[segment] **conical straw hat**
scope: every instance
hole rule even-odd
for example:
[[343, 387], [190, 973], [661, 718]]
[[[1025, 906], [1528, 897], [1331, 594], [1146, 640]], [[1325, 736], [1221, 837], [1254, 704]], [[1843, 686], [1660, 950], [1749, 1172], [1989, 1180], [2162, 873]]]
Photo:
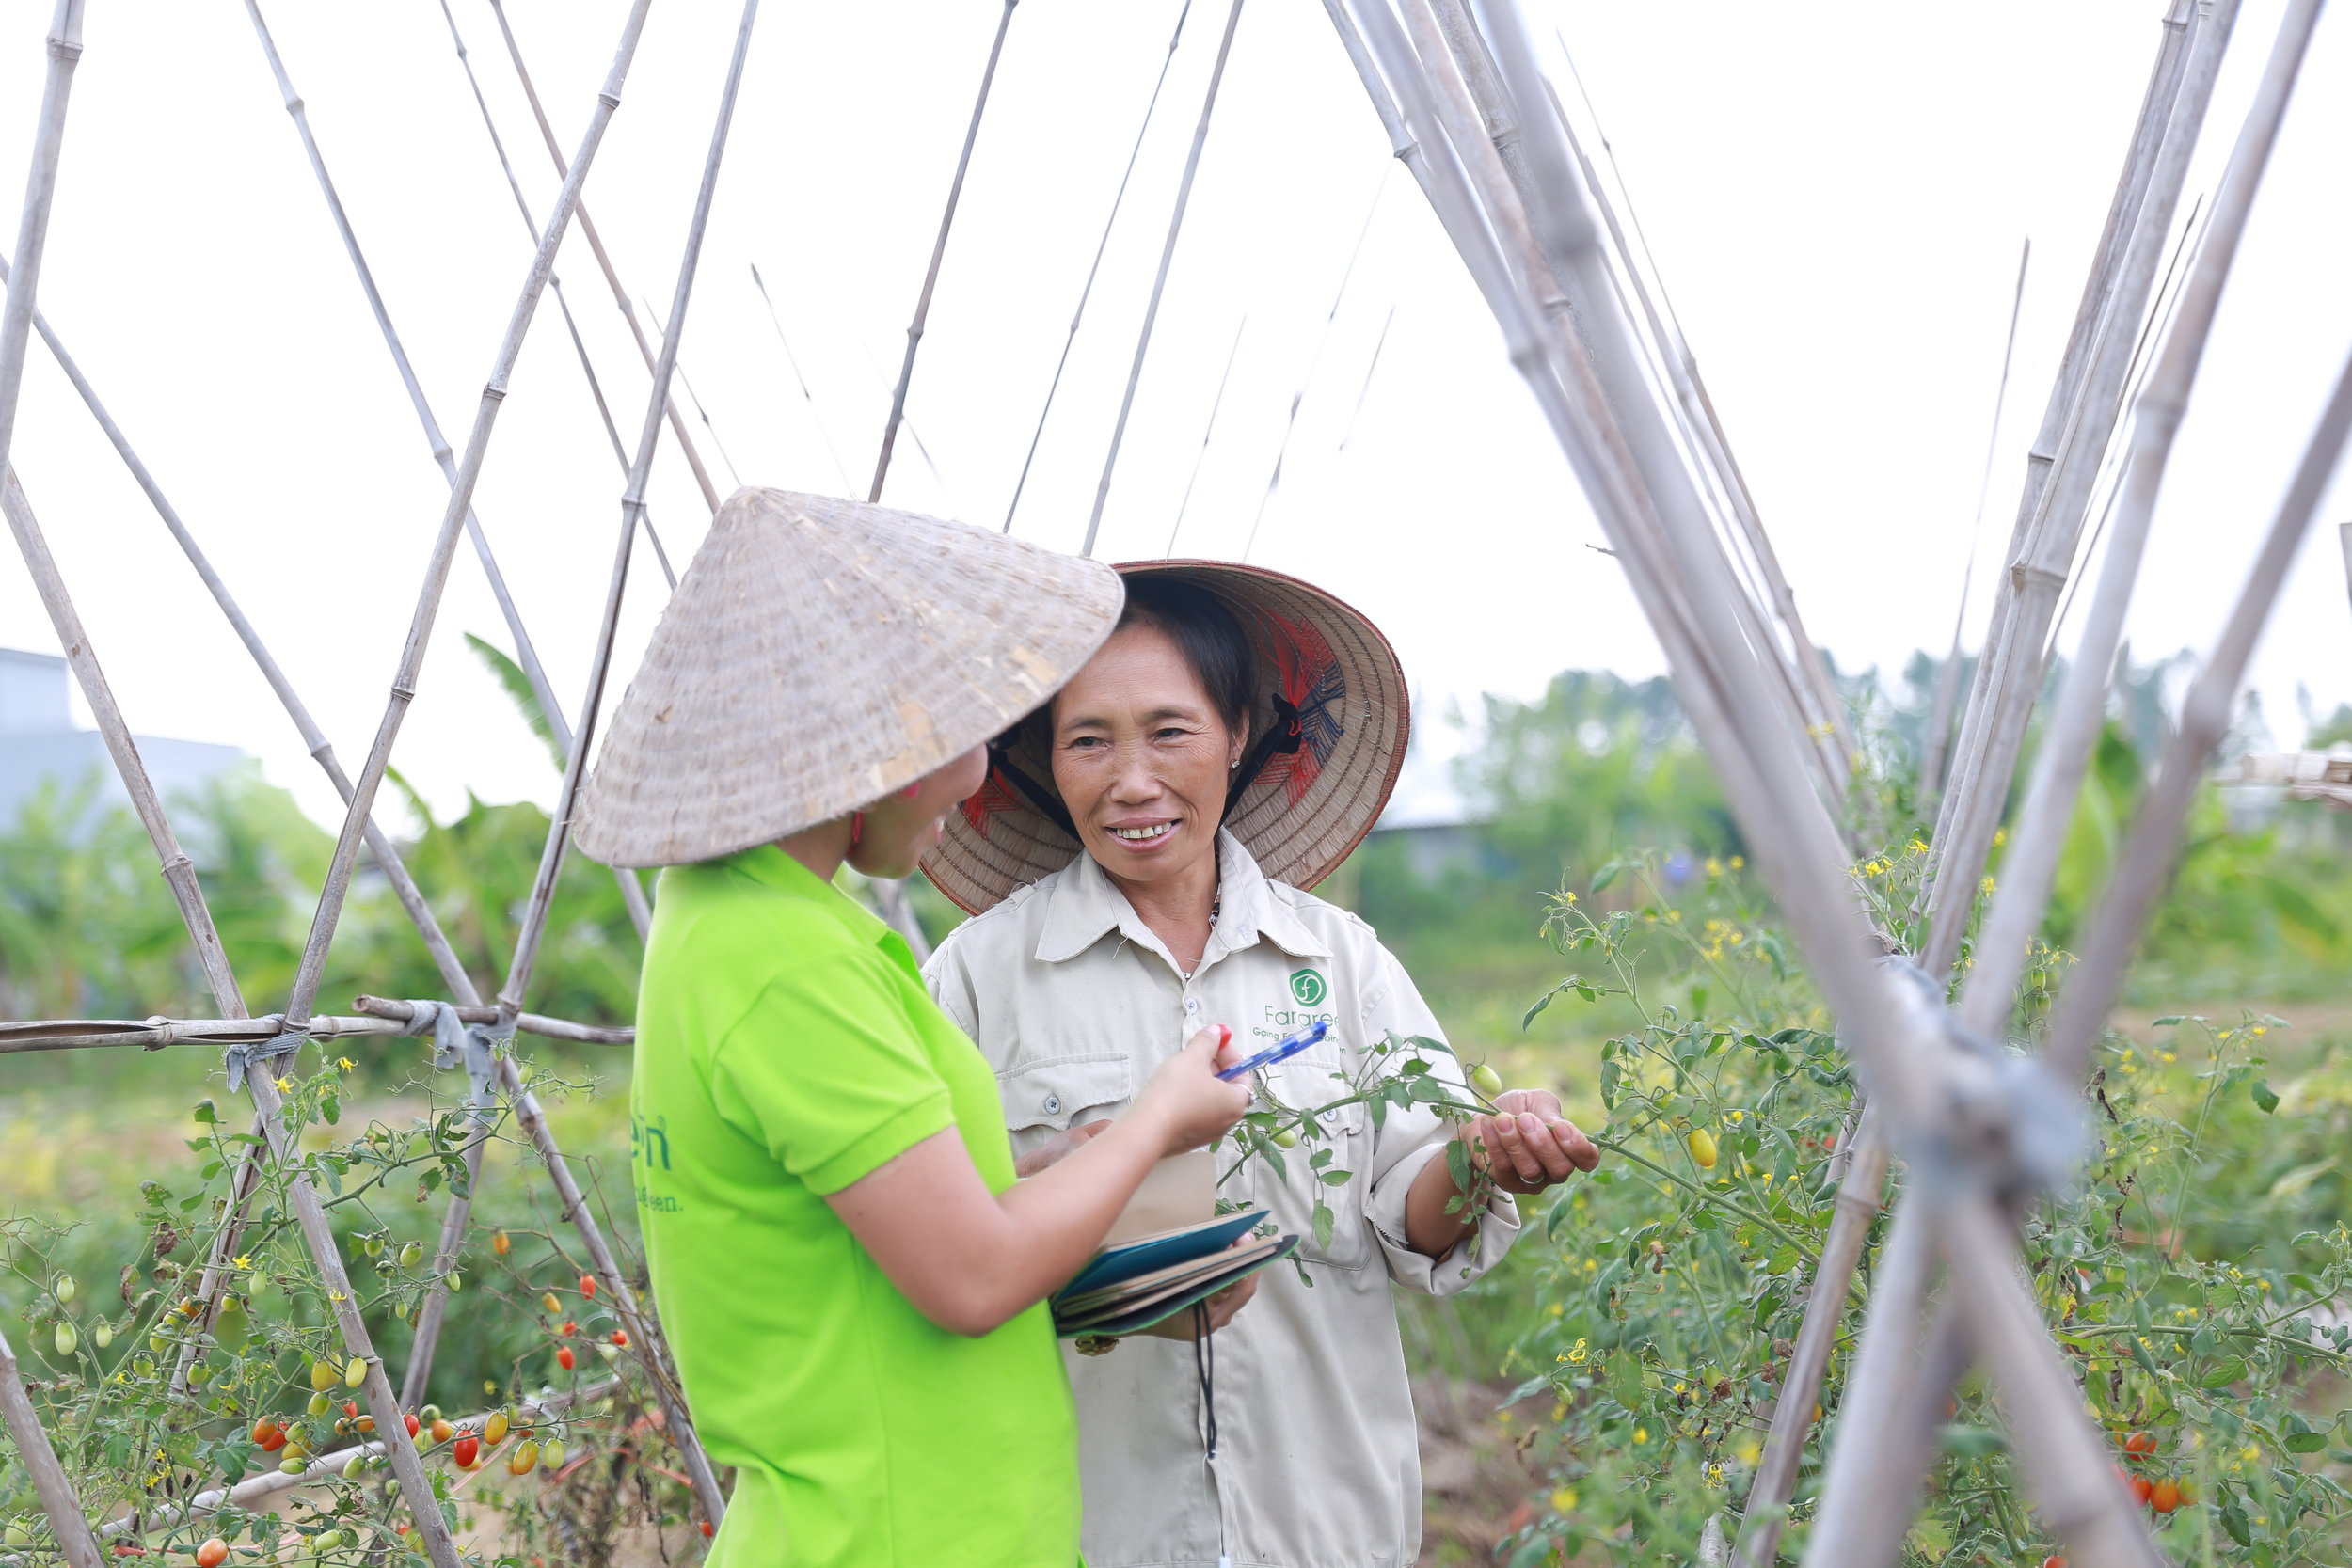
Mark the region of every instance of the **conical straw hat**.
[[1110, 568], [956, 522], [826, 497], [746, 487], [726, 500], [672, 597], [615, 717], [574, 820], [581, 851], [612, 866], [643, 867], [703, 861], [779, 838], [864, 805], [923, 776], [1011, 724], [1058, 689], [1110, 633], [1124, 595]]
[[[1410, 739], [1409, 698], [1400, 664], [1386, 639], [1369, 619], [1330, 594], [1282, 573], [1231, 562], [1176, 560], [1130, 562], [1115, 568], [1123, 578], [1173, 575], [1213, 594], [1233, 612], [1252, 648], [1250, 746], [1244, 755], [1259, 762], [1224, 821], [1273, 879], [1310, 889], [1334, 870], [1375, 823], [1395, 784]], [[981, 789], [948, 817], [943, 842], [923, 859], [922, 869], [949, 898], [973, 914], [1073, 861], [1081, 846], [1053, 816], [1063, 814], [1053, 785], [1049, 756], [1026, 726], [992, 746], [992, 769]]]

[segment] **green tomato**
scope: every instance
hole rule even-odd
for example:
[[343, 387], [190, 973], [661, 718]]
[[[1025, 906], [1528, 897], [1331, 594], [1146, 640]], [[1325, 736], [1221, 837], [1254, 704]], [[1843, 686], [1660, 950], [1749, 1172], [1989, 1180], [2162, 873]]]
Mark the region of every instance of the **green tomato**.
[[1295, 1126], [1282, 1127], [1269, 1134], [1271, 1141], [1279, 1147], [1286, 1148], [1295, 1147], [1299, 1140], [1299, 1132]]
[[1490, 1100], [1503, 1092], [1503, 1081], [1494, 1069], [1483, 1062], [1471, 1069], [1470, 1083], [1481, 1094]]
[[342, 1471], [343, 1479], [357, 1481], [367, 1470], [366, 1455], [362, 1453], [354, 1453], [347, 1461]]
[[56, 1354], [61, 1356], [72, 1356], [77, 1349], [79, 1340], [78, 1333], [71, 1322], [61, 1320], [56, 1326], [54, 1340]]
[[113, 1325], [102, 1320], [93, 1329], [93, 1341], [97, 1349], [102, 1351], [110, 1347], [114, 1338]]
[[399, 1255], [399, 1261], [403, 1267], [415, 1267], [423, 1256], [423, 1250], [420, 1243], [410, 1242], [403, 1247]]
[[250, 1321], [243, 1306], [231, 1299], [221, 1309], [215, 1319], [213, 1329], [214, 1339], [224, 1351], [234, 1354], [242, 1350], [250, 1338]]
[[78, 1290], [77, 1281], [69, 1274], [59, 1273], [53, 1283], [53, 1294], [60, 1306], [68, 1305], [74, 1299]]
[[343, 1380], [347, 1387], [358, 1387], [365, 1383], [369, 1369], [368, 1362], [362, 1357], [353, 1355], [344, 1370]]

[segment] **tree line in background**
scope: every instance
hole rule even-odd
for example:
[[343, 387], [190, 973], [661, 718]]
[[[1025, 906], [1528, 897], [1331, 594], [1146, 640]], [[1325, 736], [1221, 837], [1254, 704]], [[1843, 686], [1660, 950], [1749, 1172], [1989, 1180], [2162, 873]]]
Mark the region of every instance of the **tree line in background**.
[[[1740, 834], [1667, 683], [1581, 670], [1563, 672], [1536, 702], [1489, 697], [1471, 749], [1455, 767], [1474, 820], [1440, 832], [1375, 833], [1328, 892], [1357, 906], [1436, 992], [1512, 976], [1542, 960], [1530, 937], [1547, 894], [1629, 849], [1659, 848], [1669, 893], [1707, 862], [1740, 855]], [[39, 793], [0, 837], [0, 1008], [16, 1019], [204, 1011], [179, 920], [139, 826], [125, 807], [101, 808], [96, 779]], [[2181, 1001], [2185, 992], [2291, 996], [2336, 990], [2352, 958], [2352, 879], [2343, 876], [2352, 823], [2312, 805], [2280, 805], [2214, 788], [2201, 803], [2176, 887], [2147, 944], [2142, 981]], [[178, 817], [237, 971], [259, 1006], [289, 986], [333, 839], [251, 769], [178, 802]], [[394, 774], [422, 831], [404, 852], [457, 951], [485, 993], [498, 988], [546, 833], [546, 813], [530, 802], [492, 805], [469, 797], [464, 813], [443, 822]], [[2179, 660], [2128, 667], [2072, 833], [2044, 937], [2062, 947], [2104, 877], [2166, 728], [2164, 689]], [[631, 1017], [640, 946], [612, 876], [574, 856], [564, 868], [532, 1009], [600, 1023]], [[333, 949], [326, 995], [437, 996], [440, 982], [382, 877], [364, 873]], [[1892, 690], [1872, 671], [1839, 677], [1895, 820], [1916, 815], [1918, 771], [1939, 665], [1915, 654]], [[2313, 746], [2352, 739], [2352, 705], [2312, 730]], [[942, 898], [919, 902], [936, 936], [957, 917]], [[533, 729], [547, 736], [517, 672], [509, 683]], [[2242, 750], [2260, 724], [2250, 710]]]

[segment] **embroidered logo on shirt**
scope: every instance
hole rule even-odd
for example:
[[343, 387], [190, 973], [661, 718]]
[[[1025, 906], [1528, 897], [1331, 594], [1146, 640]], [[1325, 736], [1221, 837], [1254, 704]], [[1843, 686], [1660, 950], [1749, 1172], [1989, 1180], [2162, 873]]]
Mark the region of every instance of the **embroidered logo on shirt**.
[[1303, 1006], [1311, 1007], [1318, 1006], [1328, 995], [1328, 986], [1324, 976], [1311, 967], [1293, 971], [1289, 977], [1290, 989], [1295, 1000]]

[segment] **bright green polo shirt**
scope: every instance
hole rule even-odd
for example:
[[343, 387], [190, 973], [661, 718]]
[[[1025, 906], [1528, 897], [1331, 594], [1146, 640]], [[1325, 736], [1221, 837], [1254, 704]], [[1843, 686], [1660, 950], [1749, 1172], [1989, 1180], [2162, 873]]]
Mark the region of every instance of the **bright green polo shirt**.
[[739, 1469], [728, 1513], [708, 1559], [715, 1568], [1070, 1568], [1078, 1560], [1079, 1497], [1073, 1406], [1046, 1308], [1040, 1304], [985, 1337], [967, 1338], [934, 1326], [904, 1298], [823, 1200], [925, 1138], [953, 1125], [992, 1192], [1015, 1180], [996, 1083], [974, 1044], [930, 1000], [901, 938], [772, 845], [663, 873], [643, 974], [632, 1092], [635, 1185], [655, 1295], [698, 1428], [713, 1461]]

